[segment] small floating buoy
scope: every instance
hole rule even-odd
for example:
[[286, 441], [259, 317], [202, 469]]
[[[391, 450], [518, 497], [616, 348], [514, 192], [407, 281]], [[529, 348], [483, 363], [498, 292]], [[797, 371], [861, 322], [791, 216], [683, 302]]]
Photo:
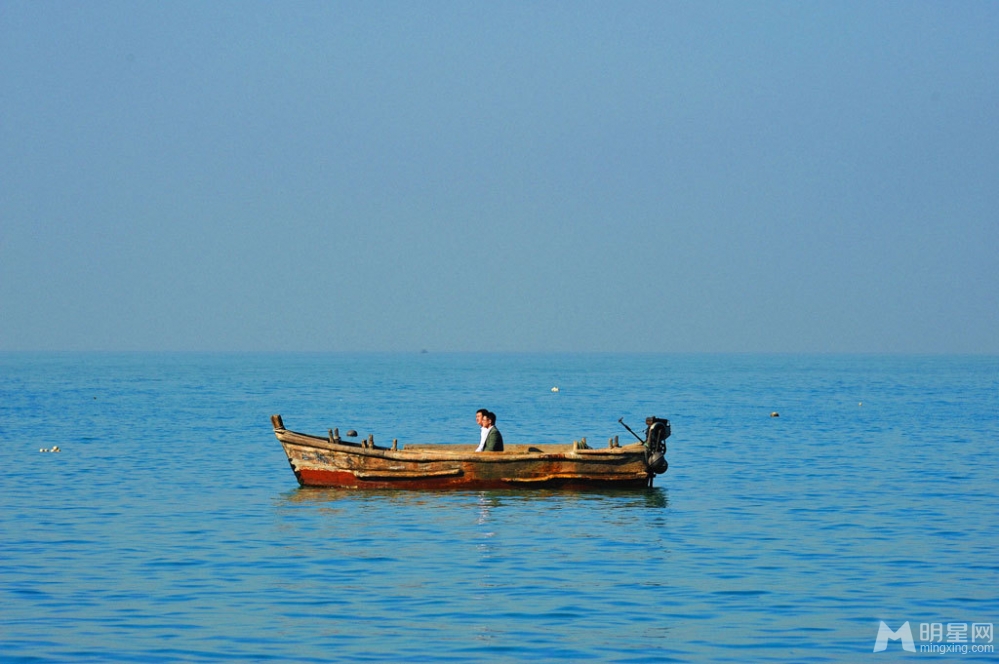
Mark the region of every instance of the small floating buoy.
[[551, 388], [551, 392], [556, 393], [560, 392], [560, 390], [558, 386], [554, 386]]
[[861, 406], [861, 408], [863, 404], [864, 403], [860, 402], [859, 401], [858, 406]]
[[773, 412], [771, 412], [770, 417], [774, 418], [779, 417], [779, 413], [775, 411]]
[[56, 453], [61, 452], [60, 448], [58, 446], [54, 446], [51, 450], [51, 452], [55, 452]]

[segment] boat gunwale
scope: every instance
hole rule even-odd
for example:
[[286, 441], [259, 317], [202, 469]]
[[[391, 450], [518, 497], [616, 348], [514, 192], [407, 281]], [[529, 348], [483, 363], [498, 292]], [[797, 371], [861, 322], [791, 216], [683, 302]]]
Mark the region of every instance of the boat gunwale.
[[340, 453], [410, 462], [447, 460], [492, 463], [539, 460], [576, 459], [580, 461], [598, 461], [621, 460], [621, 457], [645, 456], [645, 447], [640, 442], [613, 448], [595, 449], [591, 448], [575, 449], [568, 445], [564, 451], [554, 452], [545, 451], [533, 452], [510, 451], [496, 452], [476, 452], [466, 450], [447, 450], [448, 444], [423, 443], [417, 450], [406, 449], [396, 450], [383, 447], [362, 447], [360, 443], [337, 443], [321, 437], [285, 429], [275, 429], [275, 433], [281, 443], [315, 448]]

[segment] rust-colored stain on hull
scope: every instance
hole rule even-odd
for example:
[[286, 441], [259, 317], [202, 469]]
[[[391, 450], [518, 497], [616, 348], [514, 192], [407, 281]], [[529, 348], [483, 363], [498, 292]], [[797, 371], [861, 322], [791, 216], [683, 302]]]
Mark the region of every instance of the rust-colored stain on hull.
[[305, 469], [295, 473], [301, 486], [316, 487], [371, 489], [438, 490], [472, 489], [479, 490], [521, 488], [527, 487], [540, 489], [562, 488], [569, 489], [618, 488], [641, 488], [648, 486], [648, 478], [644, 476], [633, 479], [555, 478], [548, 480], [527, 483], [505, 480], [490, 480], [471, 478], [437, 478], [382, 481], [358, 479], [350, 472]]
[[469, 445], [412, 445], [402, 450], [383, 448], [367, 442], [361, 443], [346, 442], [334, 437], [323, 438], [286, 430], [279, 416], [272, 418], [276, 436], [282, 445], [299, 484], [303, 486], [369, 489], [407, 489], [426, 490], [536, 488], [639, 488], [649, 486], [655, 474], [649, 467], [646, 448], [640, 443], [596, 450], [569, 445], [509, 446], [505, 452], [476, 453]]

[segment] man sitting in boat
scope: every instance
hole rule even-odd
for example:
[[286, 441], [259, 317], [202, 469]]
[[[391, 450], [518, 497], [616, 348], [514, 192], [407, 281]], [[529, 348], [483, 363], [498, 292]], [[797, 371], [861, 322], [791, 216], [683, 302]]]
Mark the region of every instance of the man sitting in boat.
[[488, 432], [488, 430], [484, 423], [485, 415], [489, 413], [488, 409], [481, 408], [476, 413], [476, 423], [480, 428], [480, 441], [476, 451], [478, 452], [483, 450]]
[[496, 419], [496, 415], [490, 411], [486, 411], [482, 416], [482, 426], [485, 431], [485, 437], [476, 450], [476, 452], [489, 451], [498, 452], [502, 452], [504, 448], [502, 435], [495, 426]]

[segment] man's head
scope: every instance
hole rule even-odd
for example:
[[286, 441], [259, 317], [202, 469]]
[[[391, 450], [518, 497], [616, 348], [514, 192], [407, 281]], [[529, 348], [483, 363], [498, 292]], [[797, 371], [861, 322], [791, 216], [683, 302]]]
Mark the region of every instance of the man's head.
[[486, 409], [479, 409], [476, 413], [476, 423], [481, 427], [485, 426], [484, 421], [485, 416], [490, 412]]

